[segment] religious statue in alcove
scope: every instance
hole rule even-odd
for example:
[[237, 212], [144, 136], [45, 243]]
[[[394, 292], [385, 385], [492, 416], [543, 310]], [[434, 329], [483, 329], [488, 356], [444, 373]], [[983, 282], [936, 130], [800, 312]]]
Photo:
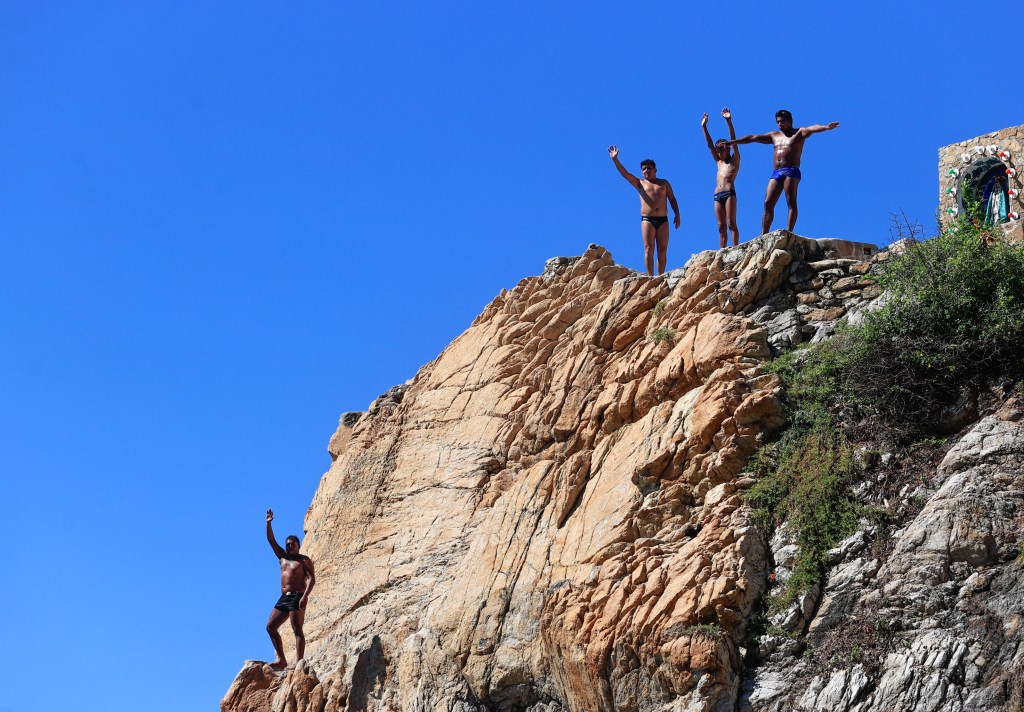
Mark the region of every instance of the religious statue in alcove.
[[1005, 175], [996, 174], [989, 179], [983, 187], [982, 204], [985, 211], [985, 222], [992, 225], [1008, 222], [1009, 206], [1008, 183]]

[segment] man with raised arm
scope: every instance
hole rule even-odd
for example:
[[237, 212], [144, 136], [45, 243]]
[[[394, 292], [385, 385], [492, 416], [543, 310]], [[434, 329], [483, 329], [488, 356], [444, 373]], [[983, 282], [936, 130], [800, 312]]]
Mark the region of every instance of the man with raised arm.
[[816, 125], [800, 128], [794, 128], [791, 112], [780, 109], [775, 115], [777, 124], [780, 130], [760, 135], [751, 135], [728, 141], [726, 145], [734, 145], [750, 143], [774, 144], [774, 170], [769, 181], [766, 194], [762, 224], [762, 234], [769, 232], [774, 216], [774, 209], [781, 193], [785, 192], [788, 208], [787, 230], [793, 231], [798, 217], [797, 199], [798, 186], [801, 179], [800, 166], [802, 152], [806, 139], [812, 134], [835, 129], [839, 126], [839, 122], [832, 122], [826, 125]]
[[314, 565], [311, 559], [299, 553], [300, 543], [295, 535], [287, 536], [284, 550], [276, 541], [272, 529], [273, 512], [268, 508], [266, 516], [266, 533], [268, 541], [280, 561], [281, 573], [281, 588], [282, 594], [271, 613], [266, 628], [274, 647], [277, 658], [269, 665], [274, 668], [286, 668], [287, 664], [283, 649], [283, 642], [278, 630], [286, 619], [290, 620], [295, 639], [297, 660], [302, 660], [304, 656], [304, 639], [303, 628], [304, 616], [309, 594], [312, 590], [315, 583]]
[[[733, 153], [724, 138], [713, 143], [707, 128], [708, 114], [704, 113], [702, 120], [702, 126], [707, 145], [717, 166], [717, 173], [714, 200], [715, 213], [720, 239], [720, 248], [724, 249], [727, 245], [727, 228], [731, 231], [733, 247], [739, 244], [739, 235], [736, 222], [737, 202], [735, 187], [735, 182], [740, 165], [740, 154], [737, 148]], [[730, 139], [735, 140], [736, 136], [730, 111], [726, 106], [721, 114], [728, 124]]]
[[667, 251], [669, 236], [667, 202], [671, 204], [675, 214], [674, 225], [677, 230], [680, 225], [680, 217], [678, 205], [669, 181], [656, 177], [656, 166], [653, 160], [647, 159], [640, 163], [643, 179], [638, 178], [628, 172], [618, 159], [619, 150], [613, 145], [608, 148], [608, 152], [620, 174], [638, 191], [641, 201], [641, 231], [644, 247], [644, 257], [647, 274], [653, 277], [654, 253], [656, 247], [658, 260], [658, 275], [664, 273], [667, 261]]

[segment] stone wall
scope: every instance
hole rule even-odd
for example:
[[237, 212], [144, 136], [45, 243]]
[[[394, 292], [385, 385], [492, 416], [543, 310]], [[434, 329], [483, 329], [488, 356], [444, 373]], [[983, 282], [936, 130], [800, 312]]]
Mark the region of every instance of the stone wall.
[[957, 194], [963, 189], [960, 184], [965, 172], [979, 161], [995, 157], [1017, 173], [1009, 177], [1009, 187], [1015, 194], [1010, 197], [1010, 208], [1018, 217], [1002, 225], [1008, 241], [1019, 242], [1024, 241], [1024, 223], [1020, 216], [1024, 215], [1024, 177], [1021, 172], [1024, 168], [1024, 125], [1007, 128], [943, 147], [939, 151], [939, 198], [940, 212], [945, 220], [955, 216], [958, 206]]
[[[752, 320], [765, 328], [772, 354], [776, 355], [804, 343], [815, 343], [831, 337], [842, 320], [858, 324], [867, 311], [877, 306], [876, 300], [883, 292], [876, 279], [880, 266], [894, 254], [902, 254], [909, 241], [901, 241], [882, 251], [868, 243], [846, 243], [838, 246], [836, 240], [802, 240], [804, 254], [790, 265], [788, 279], [769, 298], [751, 305], [746, 311]], [[862, 259], [846, 258], [851, 253], [870, 255]]]

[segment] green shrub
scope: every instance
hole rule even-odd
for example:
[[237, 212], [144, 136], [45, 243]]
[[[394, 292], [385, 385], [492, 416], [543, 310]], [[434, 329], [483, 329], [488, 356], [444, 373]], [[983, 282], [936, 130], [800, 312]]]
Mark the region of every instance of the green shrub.
[[996, 375], [1019, 380], [1024, 374], [1024, 362], [1018, 353], [1024, 336], [1024, 249], [997, 241], [987, 226], [963, 219], [931, 240], [914, 243], [905, 255], [890, 260], [878, 278], [890, 295], [886, 306], [870, 314], [860, 327], [841, 329], [835, 338], [807, 352], [801, 367], [790, 374], [795, 397], [837, 402], [856, 409], [863, 415], [878, 416], [890, 426], [908, 435], [918, 434], [967, 389], [981, 389]]
[[854, 461], [852, 447], [841, 430], [834, 425], [830, 416], [822, 410], [814, 408], [793, 412], [790, 426], [778, 442], [761, 450], [754, 466], [761, 476], [748, 495], [748, 500], [755, 509], [754, 520], [767, 535], [785, 521], [793, 528], [799, 548], [793, 571], [783, 591], [777, 595], [773, 604], [778, 607], [787, 605], [823, 575], [827, 562], [827, 551], [856, 530], [862, 508], [852, 495], [851, 486], [860, 472]]
[[841, 425], [867, 417], [877, 432], [897, 433], [908, 442], [921, 438], [935, 418], [967, 388], [980, 389], [996, 378], [1024, 379], [1024, 361], [1018, 353], [1024, 338], [1024, 248], [996, 241], [989, 228], [975, 220], [964, 219], [930, 240], [914, 243], [904, 255], [889, 259], [879, 279], [890, 295], [887, 305], [867, 315], [861, 326], [841, 328], [831, 340], [779, 356], [769, 367], [783, 381], [789, 424], [777, 442], [761, 447], [752, 467], [761, 476], [747, 497], [754, 508], [754, 521], [768, 536], [784, 521], [794, 529], [800, 551], [785, 589], [774, 597], [772, 606], [785, 606], [821, 578], [827, 564], [827, 551], [855, 530], [861, 517], [871, 518], [881, 532], [887, 524], [885, 513], [859, 505], [851, 490], [859, 474], [852, 447]]
[[659, 327], [652, 332], [652, 338], [655, 344], [668, 343], [673, 344], [677, 336], [676, 331], [668, 327]]

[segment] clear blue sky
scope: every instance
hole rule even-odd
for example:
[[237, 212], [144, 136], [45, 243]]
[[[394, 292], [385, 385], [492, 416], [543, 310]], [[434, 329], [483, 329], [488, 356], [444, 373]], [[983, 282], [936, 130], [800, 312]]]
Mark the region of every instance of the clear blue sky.
[[[1004, 72], [975, 54], [963, 2], [819, 4], [686, 3], [548, 2], [485, 3], [205, 2], [40, 2], [0, 6], [0, 325], [0, 457], [6, 622], [0, 656], [0, 712], [213, 710], [245, 659], [271, 655], [263, 626], [276, 597], [277, 566], [263, 538], [264, 510], [274, 507], [280, 535], [296, 532], [329, 460], [325, 447], [342, 411], [363, 410], [376, 395], [410, 377], [468, 325], [497, 292], [542, 271], [545, 259], [602, 244], [624, 265], [641, 268], [638, 199], [609, 161], [605, 147], [616, 142], [629, 169], [651, 156], [680, 199], [684, 227], [672, 233], [668, 267], [680, 267], [692, 252], [717, 247], [711, 197], [715, 173], [698, 124], [706, 110], [716, 137], [725, 132], [719, 109], [730, 105], [740, 134], [769, 131], [776, 108], [790, 108], [798, 125], [839, 120], [841, 129], [808, 140], [798, 233], [885, 243], [893, 210], [931, 225], [937, 195], [937, 148], [1024, 121], [1024, 101], [992, 84]], [[743, 239], [756, 236], [771, 148], [748, 146], [738, 184]]]

